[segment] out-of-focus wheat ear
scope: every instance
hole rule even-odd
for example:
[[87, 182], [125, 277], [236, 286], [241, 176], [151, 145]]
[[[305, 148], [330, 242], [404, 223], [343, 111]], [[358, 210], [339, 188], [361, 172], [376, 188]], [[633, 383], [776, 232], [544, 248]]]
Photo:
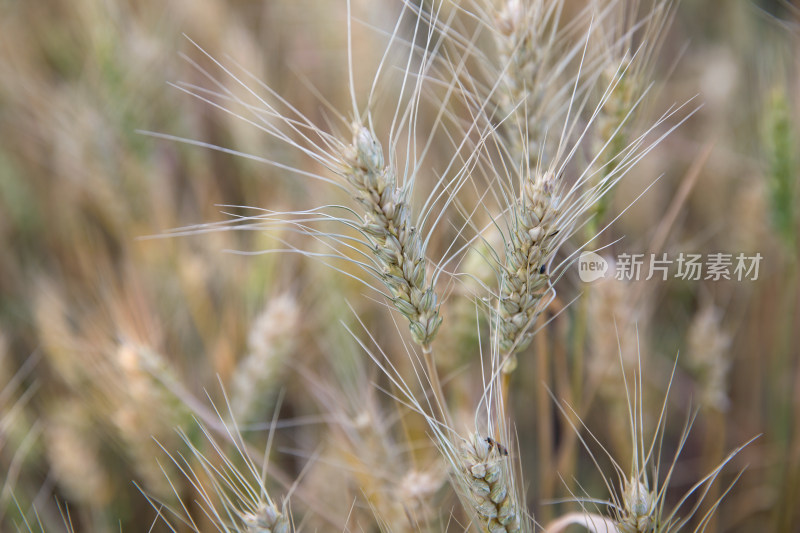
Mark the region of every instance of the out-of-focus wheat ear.
[[699, 388], [699, 404], [702, 409], [713, 409], [723, 413], [728, 407], [729, 401], [727, 388], [727, 377], [731, 362], [728, 356], [728, 350], [732, 341], [731, 336], [723, 327], [720, 310], [711, 304], [705, 304], [695, 315], [690, 325], [687, 335], [688, 352], [686, 357], [687, 365], [694, 376]]
[[549, 2], [516, 0], [484, 1], [479, 2], [479, 12], [494, 39], [498, 60], [495, 65], [487, 66], [488, 79], [499, 79], [492, 96], [497, 105], [497, 119], [502, 121], [501, 126], [506, 142], [505, 148], [514, 164], [536, 168], [547, 151], [547, 135], [551, 128], [561, 120], [569, 105], [571, 84], [578, 81], [568, 73], [568, 66], [580, 53], [582, 47], [580, 35], [590, 27], [592, 16], [604, 17], [604, 13], [595, 14], [592, 1], [569, 21], [562, 21], [565, 1]]
[[255, 319], [248, 335], [248, 355], [238, 364], [233, 376], [232, 396], [231, 401], [233, 411], [241, 422], [249, 423], [261, 415], [275, 399], [277, 386], [281, 381], [287, 360], [291, 356], [300, 335], [301, 317], [301, 310], [295, 297], [288, 293], [283, 293], [269, 299], [265, 308]]
[[78, 401], [70, 401], [51, 408], [45, 429], [44, 438], [48, 458], [57, 482], [73, 499], [99, 508], [108, 503], [112, 493], [110, 476], [100, 459], [100, 443], [92, 430], [93, 422], [87, 409]]
[[[624, 150], [628, 143], [628, 135], [630, 127], [630, 113], [636, 100], [636, 83], [629, 72], [632, 60], [629, 53], [627, 49], [617, 63], [612, 63], [603, 70], [599, 85], [609, 88], [610, 93], [598, 110], [597, 123], [597, 133], [593, 140], [593, 151], [597, 154], [603, 154], [600, 162], [600, 171], [593, 175], [593, 181], [587, 183], [587, 187], [593, 187], [602, 182], [612, 173], [619, 161], [618, 155]], [[606, 194], [601, 195], [592, 207], [592, 214], [586, 232], [588, 237], [594, 236], [602, 223], [611, 201], [613, 189], [609, 189]]]
[[[122, 341], [117, 345], [110, 358], [113, 362], [113, 374], [105, 377], [110, 382], [98, 387], [98, 392], [104, 395], [105, 407], [99, 408], [100, 412], [107, 417], [125, 444], [125, 452], [141, 479], [150, 491], [162, 495], [168, 495], [171, 489], [165, 482], [163, 473], [152, 459], [158, 449], [152, 438], [157, 437], [166, 439], [174, 426], [188, 419], [188, 411], [179, 399], [172, 392], [181, 382], [170, 362], [159, 353], [147, 346]], [[105, 379], [98, 372], [95, 381]]]
[[[704, 422], [702, 427], [704, 454], [710, 459], [705, 462], [704, 467], [712, 467], [725, 452], [725, 441], [719, 437], [726, 434], [726, 413], [730, 404], [728, 393], [728, 374], [732, 361], [729, 353], [732, 337], [723, 323], [722, 311], [714, 305], [710, 298], [704, 298], [690, 323], [687, 339], [686, 367], [694, 381], [695, 393], [704, 416]], [[709, 526], [712, 530], [717, 519], [712, 513], [712, 499], [719, 498], [720, 486], [713, 486], [709, 491], [700, 512], [706, 513]]]
[[797, 173], [800, 160], [797, 155], [798, 132], [793, 119], [793, 113], [789, 98], [784, 88], [776, 87], [772, 91], [765, 105], [766, 109], [764, 115], [765, 145], [768, 167], [768, 187], [771, 206], [771, 217], [774, 228], [787, 248], [793, 251], [796, 247], [797, 215]]
[[[58, 378], [72, 391], [74, 400], [81, 402], [86, 411], [80, 430], [86, 437], [99, 434], [98, 429], [111, 430], [119, 447], [115, 451], [130, 464], [151, 491], [164, 495], [171, 492], [152, 457], [158, 449], [150, 436], [157, 435], [163, 438], [186, 413], [181, 403], [163, 388], [179, 381], [168, 360], [151, 347], [151, 337], [158, 337], [153, 317], [157, 316], [148, 306], [143, 291], [135, 289], [133, 283], [122, 286], [106, 286], [103, 295], [107, 304], [101, 310], [86, 302], [91, 299], [72, 294], [74, 301], [67, 300], [65, 289], [42, 283], [36, 302], [37, 325], [43, 340], [43, 353], [56, 370]], [[109, 483], [115, 485], [117, 480], [109, 478]]]
[[[654, 2], [641, 14], [642, 6], [621, 2], [611, 8], [612, 13], [601, 21], [599, 31], [595, 32], [598, 54], [604, 62], [598, 82], [602, 93], [595, 123], [595, 133], [591, 148], [598, 157], [596, 162], [600, 169], [586, 185], [593, 187], [602, 182], [611, 174], [619, 163], [619, 154], [623, 153], [629, 143], [633, 129], [639, 121], [642, 95], [650, 92], [654, 61], [660, 49], [675, 12], [673, 0], [659, 0]], [[607, 194], [601, 195], [593, 207], [586, 234], [591, 237], [602, 227], [604, 216], [610, 204], [613, 189], [609, 189]]]
[[[588, 286], [581, 302], [585, 306], [586, 314], [587, 350], [586, 365], [586, 385], [581, 395], [589, 405], [595, 396], [603, 402], [609, 418], [608, 423], [609, 447], [619, 454], [627, 454], [633, 451], [627, 431], [629, 424], [627, 414], [628, 396], [623, 373], [633, 374], [638, 364], [638, 345], [647, 343], [649, 329], [650, 303], [645, 294], [640, 296], [636, 306], [633, 301], [637, 298], [634, 283], [609, 277], [597, 280]], [[606, 256], [611, 272], [614, 268], [613, 260]]]
[[[413, 440], [414, 424], [404, 421], [405, 409], [398, 405], [398, 411], [384, 408], [379, 401], [380, 395], [376, 393], [374, 378], [367, 370], [367, 362], [350, 342], [332, 343], [336, 347], [329, 350], [330, 362], [315, 371], [304, 369], [300, 370], [307, 383], [309, 394], [314, 397], [327, 423], [325, 447], [309, 476], [317, 476], [306, 484], [314, 487], [318, 497], [324, 500], [334, 500], [342, 495], [344, 488], [357, 494], [356, 508], [348, 513], [348, 521], [354, 525], [373, 518], [385, 530], [398, 533], [430, 530], [424, 526], [437, 518], [436, 494], [445, 482], [447, 474], [438, 462], [432, 447], [426, 450]], [[373, 516], [361, 516], [364, 503], [369, 506]], [[339, 378], [330, 380], [332, 374]]]
[[[538, 147], [543, 135], [538, 123], [529, 124], [527, 120], [514, 120], [532, 109], [536, 109], [537, 104], [541, 105], [544, 91], [542, 73], [547, 71], [546, 64], [548, 54], [547, 45], [551, 43], [551, 33], [546, 30], [549, 23], [556, 22], [562, 7], [563, 2], [553, 2], [546, 8], [543, 2], [524, 2], [520, 0], [505, 0], [489, 20], [493, 20], [495, 42], [501, 62], [506, 66], [501, 75], [502, 85], [498, 89], [498, 100], [502, 116], [509, 117], [506, 128], [513, 134], [508, 136], [513, 145], [509, 149], [514, 156], [514, 161], [521, 162], [522, 154], [528, 154], [534, 164], [539, 154]], [[527, 130], [528, 136], [513, 135], [518, 130]], [[523, 139], [528, 141], [527, 145], [518, 145]], [[530, 126], [537, 128], [531, 132]]]
[[[502, 233], [492, 225], [480, 232], [474, 243], [464, 255], [464, 259], [459, 266], [460, 277], [459, 282], [454, 287], [454, 297], [448, 301], [448, 327], [443, 332], [449, 344], [454, 347], [453, 355], [458, 363], [467, 363], [474, 360], [474, 354], [479, 342], [481, 330], [485, 330], [488, 320], [491, 316], [491, 308], [486, 314], [487, 306], [484, 300], [487, 293], [492, 293], [491, 287], [497, 279], [497, 249], [502, 250]], [[470, 387], [465, 382], [462, 387]]]

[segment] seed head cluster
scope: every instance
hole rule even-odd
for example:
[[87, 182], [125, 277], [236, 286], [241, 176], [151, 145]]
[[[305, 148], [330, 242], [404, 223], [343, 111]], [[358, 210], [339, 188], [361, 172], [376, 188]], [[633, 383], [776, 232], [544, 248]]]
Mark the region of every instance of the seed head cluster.
[[517, 203], [513, 227], [510, 232], [510, 238], [506, 245], [506, 258], [500, 292], [497, 326], [501, 353], [510, 355], [526, 347], [532, 336], [530, 325], [543, 309], [543, 299], [550, 289], [550, 277], [546, 269], [546, 264], [554, 250], [555, 238], [558, 233], [559, 205], [558, 182], [552, 173], [547, 172], [527, 181], [523, 187], [522, 197]]
[[[541, 14], [536, 12], [541, 7], [530, 4], [525, 6], [520, 0], [507, 0], [495, 16], [495, 39], [502, 65], [508, 65], [502, 75], [503, 89], [499, 96], [500, 109], [505, 116], [518, 114], [518, 106], [524, 101], [526, 109], [534, 110], [538, 108], [537, 98], [541, 98], [541, 92], [536, 85], [539, 81], [538, 70], [542, 64], [544, 51], [540, 47], [541, 43], [536, 34]], [[537, 126], [536, 120], [524, 125], [528, 128], [529, 142], [538, 139], [538, 131], [534, 132], [530, 128]], [[538, 153], [537, 149], [528, 150], [529, 147], [512, 147], [512, 151], [518, 154], [525, 152], [534, 155]], [[511, 136], [516, 144], [520, 141], [519, 136]], [[508, 127], [517, 128], [517, 124], [512, 123]]]
[[382, 280], [390, 292], [391, 299], [395, 306], [410, 322], [410, 329], [415, 342], [424, 347], [431, 343], [442, 321], [438, 311], [438, 301], [433, 289], [426, 282], [426, 261], [423, 240], [418, 229], [413, 224], [408, 198], [408, 188], [397, 186], [395, 169], [385, 163], [381, 146], [374, 133], [364, 126], [358, 124], [354, 129], [354, 138], [345, 155], [346, 168], [345, 176], [354, 190], [354, 198], [367, 210], [360, 228], [374, 245], [373, 252], [380, 267]]
[[633, 478], [623, 484], [622, 501], [623, 506], [617, 518], [617, 529], [622, 533], [645, 533], [657, 530], [656, 508], [657, 500], [656, 495], [648, 489], [647, 484]]
[[244, 513], [240, 516], [246, 528], [246, 533], [288, 533], [291, 531], [290, 522], [287, 517], [272, 505], [267, 504], [263, 504], [255, 513]]
[[520, 521], [514, 499], [513, 489], [508, 482], [508, 477], [504, 463], [507, 459], [497, 445], [492, 445], [486, 438], [476, 434], [463, 444], [461, 459], [469, 488], [469, 495], [473, 507], [481, 523], [481, 530], [493, 533], [516, 533], [521, 531]]

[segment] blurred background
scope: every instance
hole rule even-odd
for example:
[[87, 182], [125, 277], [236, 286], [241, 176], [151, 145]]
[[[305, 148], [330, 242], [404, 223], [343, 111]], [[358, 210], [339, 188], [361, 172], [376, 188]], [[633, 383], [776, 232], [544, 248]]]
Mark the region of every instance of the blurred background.
[[[142, 134], [143, 130], [190, 138], [320, 172], [307, 158], [237, 119], [167, 84], [178, 81], [210, 86], [192, 62], [209, 63], [184, 34], [216, 58], [238, 63], [321, 125], [329, 115], [320, 95], [335, 109], [350, 110], [346, 64], [347, 14], [344, 0], [0, 1], [0, 530], [64, 531], [67, 512], [75, 531], [167, 531], [154, 501], [195, 513], [196, 489], [167, 454], [209, 445], [194, 417], [209, 425], [235, 411], [246, 441], [263, 452], [272, 415], [284, 422], [273, 434], [268, 487], [278, 496], [295, 487], [291, 503], [298, 530], [374, 531], [378, 526], [371, 509], [403, 515], [433, 497], [442, 510], [454, 505], [423, 426], [373, 385], [384, 379], [342, 325], [372, 331], [387, 353], [405, 354], [395, 317], [360, 283], [295, 254], [235, 254], [302, 245], [300, 237], [279, 231], [207, 232], [171, 238], [151, 238], [176, 227], [227, 220], [228, 205], [290, 210], [331, 203], [332, 189], [257, 161]], [[703, 106], [623, 180], [604, 216], [618, 221], [600, 237], [609, 258], [622, 253], [742, 253], [762, 256], [758, 280], [603, 281], [586, 288], [571, 274], [559, 283], [561, 303], [581, 297], [547, 325], [513, 378], [512, 409], [518, 416], [519, 453], [531, 513], [542, 523], [576, 505], [560, 502], [579, 486], [598, 499], [608, 498], [598, 473], [543, 385], [573, 405], [592, 433], [626, 466], [630, 451], [622, 371], [642, 356], [646, 408], [657, 420], [677, 355], [663, 448], [666, 464], [671, 461], [688, 417], [696, 415], [670, 484], [673, 502], [742, 443], [761, 435], [730, 462], [700, 509], [707, 510], [746, 466], [707, 531], [800, 531], [800, 300], [797, 219], [800, 105], [800, 10], [782, 1], [682, 0], [654, 63], [656, 95], [647, 105], [654, 119], [668, 106], [694, 97]], [[473, 408], [481, 369], [468, 365], [478, 351], [475, 307], [454, 288], [447, 302], [441, 365], [464, 383], [447, 391], [466, 412]], [[397, 1], [352, 1], [355, 78], [364, 94], [400, 8]], [[654, 185], [628, 210], [628, 205], [653, 181]], [[170, 516], [178, 532], [188, 527]]]

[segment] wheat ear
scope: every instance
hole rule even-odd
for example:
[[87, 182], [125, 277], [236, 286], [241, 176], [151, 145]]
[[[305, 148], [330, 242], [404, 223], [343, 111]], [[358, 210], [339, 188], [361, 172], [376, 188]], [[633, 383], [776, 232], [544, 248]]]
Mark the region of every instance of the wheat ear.
[[[502, 354], [511, 354], [524, 348], [530, 341], [532, 334], [529, 330], [529, 325], [547, 302], [543, 300], [551, 289], [549, 275], [546, 270], [546, 263], [554, 249], [555, 239], [559, 231], [557, 225], [560, 214], [559, 198], [557, 192], [557, 181], [550, 172], [536, 176], [524, 184], [522, 197], [515, 206], [513, 223], [506, 248], [506, 261], [504, 265], [499, 297], [497, 329], [499, 347]], [[506, 371], [512, 370], [507, 363]]]
[[[624, 469], [607, 449], [582, 421], [580, 422], [592, 441], [601, 448], [612, 464], [618, 481], [616, 489], [611, 475], [604, 474], [597, 459], [577, 427], [568, 420], [595, 465], [603, 476], [605, 484], [611, 496], [611, 501], [605, 502], [610, 511], [610, 518], [593, 513], [584, 513], [585, 521], [604, 527], [593, 531], [608, 531], [612, 524], [616, 533], [675, 533], [686, 530], [722, 471], [734, 457], [756, 438], [751, 439], [735, 449], [713, 469], [693, 485], [674, 505], [671, 510], [667, 509], [667, 491], [677, 466], [678, 458], [686, 444], [694, 416], [688, 418], [666, 473], [662, 472], [661, 457], [666, 425], [667, 404], [677, 365], [676, 359], [652, 437], [648, 442], [643, 426], [645, 421], [641, 359], [638, 368], [634, 373], [633, 384], [629, 386], [623, 366], [623, 382], [628, 402], [629, 434], [633, 451], [629, 469]], [[738, 475], [698, 520], [693, 532], [703, 532], [723, 499], [738, 480]], [[568, 524], [564, 521], [558, 520], [544, 529], [551, 533], [556, 533]], [[573, 416], [578, 414], [567, 406]], [[566, 416], [565, 408], [559, 407]]]
[[408, 187], [398, 187], [395, 169], [385, 163], [381, 146], [373, 132], [363, 125], [355, 124], [352, 143], [345, 154], [344, 160], [347, 165], [344, 175], [354, 191], [354, 197], [367, 211], [360, 228], [373, 244], [374, 255], [382, 269], [381, 278], [390, 292], [393, 304], [409, 320], [411, 333], [415, 341], [428, 351], [442, 321], [436, 294], [431, 286], [427, 284], [425, 248], [419, 231], [412, 223]]
[[462, 443], [461, 464], [469, 486], [469, 496], [472, 506], [480, 521], [481, 530], [493, 533], [517, 533], [521, 531], [517, 507], [514, 500], [513, 488], [509, 486], [507, 468], [503, 463], [507, 460], [507, 452], [489, 438], [474, 434]]

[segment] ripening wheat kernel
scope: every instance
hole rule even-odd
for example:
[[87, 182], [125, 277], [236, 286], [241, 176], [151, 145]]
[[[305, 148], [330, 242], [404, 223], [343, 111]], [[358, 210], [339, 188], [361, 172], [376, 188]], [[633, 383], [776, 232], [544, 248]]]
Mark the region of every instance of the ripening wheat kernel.
[[669, 531], [661, 529], [658, 524], [658, 495], [647, 487], [647, 477], [643, 476], [644, 483], [634, 478], [623, 480], [621, 501], [611, 503], [614, 517], [610, 518], [589, 512], [580, 512], [569, 513], [548, 524], [545, 528], [545, 533], [561, 533], [566, 530], [572, 525], [579, 525], [592, 533], [653, 533]]
[[288, 294], [282, 294], [270, 299], [264, 311], [255, 319], [248, 336], [249, 353], [238, 365], [233, 376], [231, 407], [237, 419], [242, 422], [249, 422], [266, 413], [265, 403], [272, 401], [274, 389], [280, 383], [286, 361], [293, 351], [298, 336], [301, 316], [299, 307], [294, 297]]
[[657, 495], [648, 488], [647, 478], [645, 474], [643, 481], [633, 478], [625, 480], [622, 492], [622, 508], [619, 514], [617, 527], [620, 533], [631, 533], [655, 531], [657, 526], [656, 506], [658, 502]]

